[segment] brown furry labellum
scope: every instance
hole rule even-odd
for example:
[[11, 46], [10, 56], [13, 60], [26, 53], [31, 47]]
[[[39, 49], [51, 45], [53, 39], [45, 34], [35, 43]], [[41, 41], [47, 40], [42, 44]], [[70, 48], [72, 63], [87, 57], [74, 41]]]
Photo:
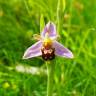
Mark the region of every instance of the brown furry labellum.
[[42, 58], [45, 60], [53, 60], [55, 57], [55, 53], [54, 55], [55, 51], [55, 48], [49, 47], [51, 48], [42, 47], [41, 52], [42, 50]]

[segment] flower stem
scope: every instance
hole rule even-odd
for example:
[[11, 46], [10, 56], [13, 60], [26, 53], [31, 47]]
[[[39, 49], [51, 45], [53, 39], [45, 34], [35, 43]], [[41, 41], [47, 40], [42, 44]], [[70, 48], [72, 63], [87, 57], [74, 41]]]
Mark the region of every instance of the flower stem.
[[48, 77], [47, 86], [47, 96], [52, 96], [53, 90], [53, 86], [54, 74], [54, 67], [55, 69], [54, 63], [52, 64], [51, 62], [47, 62], [47, 73]]

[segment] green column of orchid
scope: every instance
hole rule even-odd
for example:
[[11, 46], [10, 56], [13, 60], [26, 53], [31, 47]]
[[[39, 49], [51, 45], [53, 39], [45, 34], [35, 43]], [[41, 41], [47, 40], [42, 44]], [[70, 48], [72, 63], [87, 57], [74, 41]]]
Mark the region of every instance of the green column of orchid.
[[53, 85], [54, 75], [54, 71], [55, 65], [52, 61], [48, 61], [46, 62], [47, 66], [47, 75], [48, 75], [47, 79], [48, 77], [47, 82], [47, 96], [54, 96], [52, 95], [53, 93]]

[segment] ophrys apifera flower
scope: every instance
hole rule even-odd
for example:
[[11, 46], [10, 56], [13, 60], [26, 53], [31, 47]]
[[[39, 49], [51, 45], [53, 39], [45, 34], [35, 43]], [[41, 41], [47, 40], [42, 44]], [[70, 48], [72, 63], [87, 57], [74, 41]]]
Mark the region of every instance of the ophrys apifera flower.
[[41, 57], [45, 60], [51, 60], [55, 58], [55, 56], [59, 56], [69, 58], [73, 58], [73, 55], [71, 51], [63, 46], [63, 45], [56, 41], [56, 40], [58, 36], [56, 31], [56, 27], [54, 23], [50, 22], [48, 22], [48, 25], [47, 23], [40, 35], [41, 37], [41, 39], [26, 50], [24, 54], [23, 59], [26, 59], [39, 56], [43, 56]]

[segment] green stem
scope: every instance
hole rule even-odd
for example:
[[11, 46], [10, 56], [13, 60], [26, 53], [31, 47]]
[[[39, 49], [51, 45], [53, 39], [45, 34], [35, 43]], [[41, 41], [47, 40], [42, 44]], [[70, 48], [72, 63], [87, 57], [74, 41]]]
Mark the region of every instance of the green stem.
[[48, 77], [47, 86], [47, 96], [52, 96], [53, 90], [53, 86], [54, 74], [54, 70], [55, 66], [53, 62], [53, 65], [51, 62], [47, 62], [47, 73]]

